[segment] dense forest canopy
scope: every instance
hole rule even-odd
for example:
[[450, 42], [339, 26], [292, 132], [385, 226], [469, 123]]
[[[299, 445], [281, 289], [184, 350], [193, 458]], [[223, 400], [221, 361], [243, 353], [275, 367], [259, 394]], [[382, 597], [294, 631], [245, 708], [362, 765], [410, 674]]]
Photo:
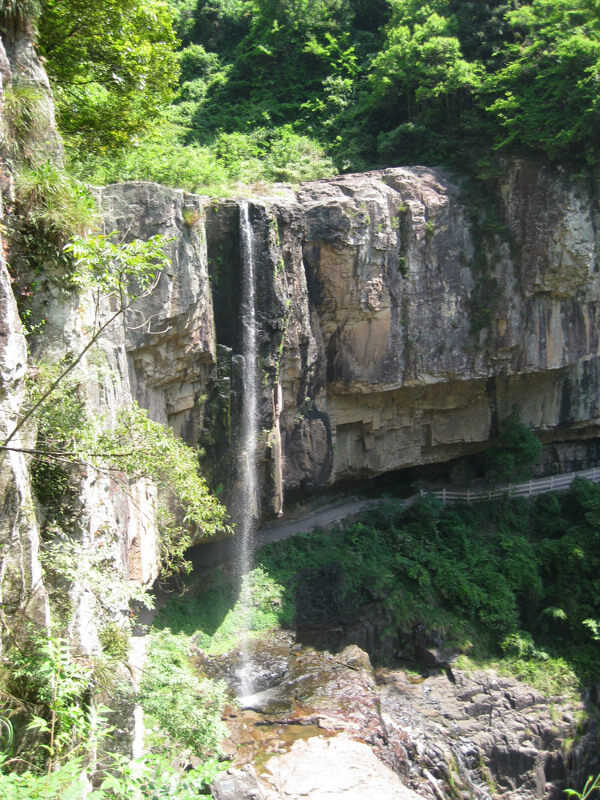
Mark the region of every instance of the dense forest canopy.
[[371, 0], [89, 0], [41, 0], [37, 34], [57, 98], [60, 125], [68, 143], [74, 168], [84, 178], [100, 180], [145, 176], [191, 188], [260, 179], [292, 181], [331, 173], [399, 163], [459, 164], [476, 174], [487, 171], [498, 155], [515, 151], [581, 167], [597, 163], [600, 126], [600, 1], [591, 0]]

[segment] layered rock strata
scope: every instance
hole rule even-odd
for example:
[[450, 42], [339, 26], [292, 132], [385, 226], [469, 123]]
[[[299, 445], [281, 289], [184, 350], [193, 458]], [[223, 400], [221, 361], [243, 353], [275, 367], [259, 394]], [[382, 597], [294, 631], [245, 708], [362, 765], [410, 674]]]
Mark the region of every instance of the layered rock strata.
[[[249, 200], [256, 261], [260, 332], [261, 411], [261, 462], [264, 511], [278, 513], [288, 498], [340, 482], [419, 465], [445, 462], [483, 449], [516, 403], [547, 445], [545, 469], [577, 468], [597, 456], [599, 363], [597, 206], [589, 183], [522, 161], [508, 163], [489, 209], [442, 171], [419, 167], [391, 169], [315, 182]], [[152, 184], [135, 183], [103, 189], [101, 200], [107, 226], [144, 238], [158, 231], [172, 236], [173, 268], [148, 306], [137, 313], [153, 322], [141, 332], [125, 334], [134, 396], [158, 419], [170, 422], [187, 441], [204, 445], [213, 483], [235, 486], [235, 455], [241, 392], [240, 260], [239, 202], [190, 196]]]

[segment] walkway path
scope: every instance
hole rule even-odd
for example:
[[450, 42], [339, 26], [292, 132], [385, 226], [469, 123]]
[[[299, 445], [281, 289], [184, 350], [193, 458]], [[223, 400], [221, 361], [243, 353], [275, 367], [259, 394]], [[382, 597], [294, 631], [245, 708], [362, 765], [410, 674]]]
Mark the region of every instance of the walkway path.
[[[545, 478], [534, 479], [520, 484], [511, 484], [491, 489], [470, 489], [456, 490], [452, 489], [432, 490], [422, 489], [419, 493], [401, 501], [407, 508], [421, 496], [428, 494], [440, 498], [445, 505], [461, 500], [471, 502], [485, 499], [498, 498], [507, 494], [511, 496], [533, 496], [552, 491], [567, 490], [576, 477], [585, 478], [596, 483], [600, 482], [600, 467], [592, 469], [561, 474]], [[257, 547], [268, 543], [280, 541], [317, 528], [330, 527], [355, 517], [368, 506], [380, 503], [381, 499], [354, 498], [325, 505], [300, 518], [289, 520], [281, 520], [258, 529], [255, 535], [255, 542]], [[220, 564], [233, 562], [235, 558], [236, 538], [228, 538], [200, 545], [192, 549], [189, 556], [195, 571], [207, 571]]]
[[600, 467], [574, 472], [565, 473], [543, 478], [535, 479], [519, 484], [510, 484], [488, 490], [450, 490], [446, 489], [435, 491], [421, 490], [420, 495], [431, 494], [441, 499], [445, 504], [460, 500], [471, 502], [484, 499], [498, 498], [507, 494], [512, 497], [517, 496], [529, 497], [553, 491], [563, 491], [569, 488], [576, 477], [584, 478], [595, 483], [600, 482]]
[[[355, 516], [373, 501], [365, 498], [351, 498], [351, 499], [325, 505], [300, 518], [288, 520], [283, 519], [257, 529], [255, 536], [255, 546], [259, 547], [265, 544], [283, 540], [303, 532], [307, 532], [316, 528], [330, 527]], [[226, 539], [211, 541], [193, 548], [188, 555], [193, 565], [194, 572], [199, 569], [206, 570], [223, 563], [231, 562], [235, 559], [236, 539], [231, 537]]]

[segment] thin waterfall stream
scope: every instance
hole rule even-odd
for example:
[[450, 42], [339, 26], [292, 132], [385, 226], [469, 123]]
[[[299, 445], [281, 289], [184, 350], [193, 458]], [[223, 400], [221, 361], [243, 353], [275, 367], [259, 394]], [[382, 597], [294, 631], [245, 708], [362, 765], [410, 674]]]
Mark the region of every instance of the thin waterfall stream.
[[242, 351], [243, 359], [242, 376], [243, 384], [241, 434], [241, 446], [239, 460], [240, 491], [237, 534], [238, 542], [238, 566], [240, 585], [240, 602], [244, 610], [243, 619], [243, 628], [240, 632], [242, 663], [239, 674], [241, 698], [252, 695], [252, 681], [253, 665], [249, 645], [251, 599], [250, 574], [253, 564], [254, 533], [258, 516], [257, 475], [256, 461], [257, 437], [258, 388], [257, 383], [257, 333], [254, 238], [249, 216], [249, 204], [244, 199], [240, 204], [240, 233], [242, 256]]

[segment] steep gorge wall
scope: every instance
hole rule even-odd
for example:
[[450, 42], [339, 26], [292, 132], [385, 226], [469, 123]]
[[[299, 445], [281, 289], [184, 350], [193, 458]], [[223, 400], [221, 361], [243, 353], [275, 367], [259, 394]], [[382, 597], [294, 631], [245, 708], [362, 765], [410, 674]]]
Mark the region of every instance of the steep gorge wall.
[[[584, 460], [597, 451], [599, 367], [597, 207], [590, 184], [524, 161], [512, 161], [498, 184], [498, 209], [487, 211], [442, 171], [420, 167], [391, 169], [304, 184], [295, 191], [282, 187], [270, 197], [252, 197], [249, 202], [258, 270], [257, 291], [260, 329], [262, 510], [278, 513], [288, 497], [348, 480], [424, 464], [442, 463], [484, 448], [515, 403], [547, 444], [547, 467], [567, 457]], [[100, 195], [106, 225], [143, 238], [158, 232], [172, 236], [173, 269], [147, 307], [135, 312], [152, 323], [141, 333], [126, 333], [132, 387], [138, 400], [162, 421], [168, 421], [188, 442], [203, 444], [214, 484], [234, 485], [241, 377], [239, 201], [195, 197], [151, 184], [137, 183], [105, 188]]]
[[[0, 630], [0, 654], [6, 637], [17, 633], [17, 623], [33, 620], [42, 627], [49, 624], [49, 606], [39, 556], [39, 531], [34, 506], [27, 459], [21, 449], [34, 447], [36, 434], [30, 427], [25, 426], [9, 443], [13, 449], [0, 452], [0, 617], [3, 624]], [[7, 267], [4, 241], [0, 250], [0, 441], [4, 441], [19, 421], [25, 402], [25, 379], [28, 363], [27, 346], [13, 291], [11, 277]], [[53, 131], [53, 106], [49, 99], [48, 80], [33, 50], [31, 38], [26, 31], [14, 31], [0, 46], [0, 222], [4, 222], [6, 205], [12, 201], [13, 183], [4, 107], [4, 93], [14, 80], [22, 78], [41, 92], [43, 112], [48, 115], [49, 130]], [[6, 625], [7, 618], [12, 621], [12, 631]]]

